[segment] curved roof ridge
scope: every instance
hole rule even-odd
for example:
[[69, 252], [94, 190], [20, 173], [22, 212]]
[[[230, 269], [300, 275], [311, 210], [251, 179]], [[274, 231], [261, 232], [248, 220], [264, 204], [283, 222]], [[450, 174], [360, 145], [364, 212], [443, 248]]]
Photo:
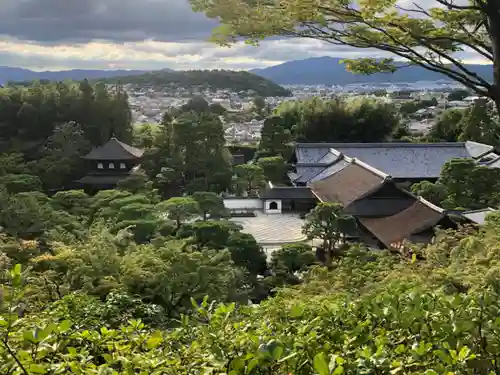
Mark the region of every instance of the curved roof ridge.
[[442, 208], [432, 203], [424, 198], [420, 196], [417, 196], [418, 201], [433, 210], [441, 214], [444, 214], [445, 212], [446, 211]]
[[[356, 158], [350, 158], [350, 163], [359, 165], [360, 166], [365, 169], [382, 178], [388, 180], [392, 179], [392, 176], [389, 175], [367, 163], [364, 162]], [[345, 157], [344, 157], [345, 160], [349, 159]]]
[[113, 136], [110, 140], [103, 145], [92, 149], [87, 155], [83, 156], [84, 159], [93, 160], [115, 160], [137, 159], [142, 157], [144, 153], [144, 150], [131, 146], [120, 141]]
[[343, 153], [334, 148], [330, 148], [329, 151], [331, 153], [336, 156], [340, 158], [341, 157], [343, 156]]
[[486, 208], [471, 210], [467, 210], [462, 212], [462, 214], [466, 214], [473, 213], [489, 211], [490, 212], [494, 212], [498, 211], [490, 207], [486, 207]]
[[305, 143], [297, 143], [295, 147], [312, 148], [327, 148], [331, 149], [353, 147], [367, 148], [376, 147], [395, 147], [393, 148], [402, 147], [414, 148], [437, 147], [461, 147], [465, 146], [467, 142], [433, 142], [423, 143], [401, 142], [375, 142], [371, 143], [359, 142], [337, 143]]

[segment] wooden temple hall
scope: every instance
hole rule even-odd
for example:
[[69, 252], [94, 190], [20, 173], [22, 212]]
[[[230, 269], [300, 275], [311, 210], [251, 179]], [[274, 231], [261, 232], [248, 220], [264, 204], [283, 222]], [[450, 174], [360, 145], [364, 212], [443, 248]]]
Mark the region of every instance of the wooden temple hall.
[[[262, 194], [264, 212], [269, 214], [289, 211], [296, 212], [307, 212], [319, 202], [338, 202], [342, 204], [346, 213], [355, 217], [358, 223], [358, 240], [370, 246], [381, 248], [397, 248], [406, 240], [417, 243], [429, 243], [435, 235], [435, 230], [438, 226], [444, 229], [457, 227], [456, 221], [450, 218], [450, 213], [411, 193], [408, 189], [412, 183], [425, 180], [434, 181], [439, 177], [441, 169], [447, 161], [457, 158], [471, 158], [479, 164], [492, 168], [499, 168], [500, 159], [491, 146], [473, 142], [453, 143], [412, 144], [408, 143], [338, 144], [297, 144], [294, 152], [293, 171], [289, 173], [291, 187], [275, 187], [270, 184]], [[477, 213], [461, 212], [464, 222], [475, 223], [472, 219]], [[454, 218], [458, 214], [453, 212]]]
[[83, 157], [87, 162], [88, 166], [88, 174], [76, 181], [81, 186], [87, 191], [92, 193], [99, 190], [115, 188], [118, 182], [128, 177], [139, 168], [144, 151], [124, 143], [112, 137], [108, 142], [101, 146], [93, 149], [91, 152]]

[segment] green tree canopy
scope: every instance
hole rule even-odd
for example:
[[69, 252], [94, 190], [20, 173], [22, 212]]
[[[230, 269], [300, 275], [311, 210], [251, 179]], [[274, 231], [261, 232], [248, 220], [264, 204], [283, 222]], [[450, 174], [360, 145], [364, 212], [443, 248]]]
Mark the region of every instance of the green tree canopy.
[[323, 241], [323, 249], [325, 252], [327, 265], [329, 264], [332, 256], [337, 255], [339, 247], [338, 248], [339, 241], [345, 238], [349, 234], [353, 234], [356, 225], [352, 223], [352, 219], [347, 215], [343, 215], [343, 206], [338, 203], [330, 203], [320, 202], [307, 216], [303, 228], [303, 232], [310, 240], [318, 239]]
[[286, 160], [290, 159], [293, 147], [292, 142], [292, 135], [289, 129], [285, 128], [284, 121], [280, 116], [273, 116], [266, 119], [261, 130], [261, 138], [258, 147], [259, 153], [256, 157], [258, 158], [262, 156], [280, 156]]
[[272, 253], [271, 259], [271, 263], [274, 269], [283, 269], [292, 274], [299, 271], [303, 271], [317, 262], [316, 258], [312, 250], [311, 246], [303, 243], [299, 243], [297, 244], [292, 244], [284, 245], [278, 250]]
[[267, 157], [261, 158], [257, 161], [257, 165], [261, 167], [266, 178], [269, 181], [280, 184], [285, 181], [285, 174], [287, 170], [287, 165], [285, 161], [282, 156], [275, 156], [273, 157]]
[[441, 114], [438, 118], [435, 124], [432, 126], [428, 135], [431, 140], [437, 141], [456, 142], [462, 134], [461, 122], [464, 115], [464, 110], [460, 109], [448, 109]]
[[459, 101], [469, 96], [470, 94], [471, 93], [467, 90], [463, 89], [457, 89], [455, 90], [454, 90], [448, 94], [447, 99], [451, 101]]
[[239, 192], [246, 194], [250, 196], [254, 196], [258, 193], [259, 189], [265, 185], [265, 179], [264, 172], [261, 166], [254, 164], [243, 164], [235, 167], [234, 169], [236, 177], [236, 187]]
[[215, 193], [211, 192], [203, 192], [195, 192], [192, 196], [193, 199], [197, 201], [201, 214], [204, 220], [207, 220], [208, 217], [217, 217], [224, 216], [226, 210], [221, 196]]
[[244, 268], [252, 275], [263, 275], [267, 269], [266, 255], [255, 239], [251, 234], [234, 231], [229, 238], [228, 241], [227, 247], [231, 255], [233, 262], [238, 266]]
[[167, 217], [175, 222], [178, 230], [185, 221], [195, 217], [199, 212], [199, 207], [198, 202], [194, 199], [190, 197], [174, 197], [162, 202], [158, 204], [158, 210], [167, 214]]
[[209, 110], [209, 104], [204, 97], [200, 96], [196, 96], [192, 98], [185, 104], [180, 108], [181, 112], [188, 112], [192, 111], [197, 113], [201, 113], [205, 112]]
[[399, 124], [399, 117], [395, 108], [392, 104], [384, 103], [378, 100], [366, 98], [346, 100], [337, 98], [332, 100], [326, 100], [316, 97], [305, 101], [285, 102], [275, 109], [275, 113], [283, 119], [283, 126], [291, 128], [293, 139], [299, 142], [380, 142], [388, 139]]
[[[416, 4], [406, 6], [394, 0], [384, 2], [351, 0], [347, 1], [333, 0], [323, 3], [311, 2], [305, 3], [300, 0], [272, 3], [250, 2], [239, 0], [216, 1], [208, 0], [190, 0], [195, 10], [202, 11], [209, 17], [218, 19], [223, 24], [214, 31], [214, 40], [226, 46], [243, 38], [257, 44], [264, 37], [280, 36], [313, 38], [339, 45], [346, 45], [364, 49], [375, 48], [395, 56], [381, 59], [367, 58], [356, 60], [347, 60], [347, 67], [351, 70], [367, 74], [380, 71], [392, 72], [408, 63], [433, 71], [462, 84], [480, 95], [492, 98], [500, 109], [500, 35], [499, 20], [500, 3], [495, 0], [471, 0], [462, 5], [450, 0], [434, 0], [426, 7]], [[492, 63], [492, 75], [487, 77], [481, 76], [464, 64], [456, 52], [471, 50], [486, 61]], [[405, 64], [394, 59], [405, 60]]]
[[500, 170], [496, 168], [489, 168], [486, 166], [478, 165], [474, 160], [466, 159], [456, 159], [445, 163], [441, 172], [441, 176], [435, 184], [424, 181], [412, 186], [412, 191], [416, 194], [420, 195], [432, 202], [445, 208], [452, 209], [460, 208], [465, 209], [481, 209], [489, 207], [497, 207], [500, 203]]
[[207, 112], [200, 113], [188, 112], [176, 118], [170, 123], [165, 125], [163, 133], [159, 135], [156, 147], [146, 154], [142, 165], [148, 174], [156, 183], [165, 197], [193, 193], [197, 191], [213, 191], [218, 193], [231, 188], [231, 156], [225, 145], [223, 126], [218, 116]]

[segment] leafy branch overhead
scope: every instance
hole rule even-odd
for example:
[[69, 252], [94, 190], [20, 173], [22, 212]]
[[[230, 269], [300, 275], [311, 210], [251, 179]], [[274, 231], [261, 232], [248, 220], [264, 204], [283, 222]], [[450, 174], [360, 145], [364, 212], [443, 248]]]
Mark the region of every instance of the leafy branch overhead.
[[[406, 7], [396, 0], [377, 1], [363, 0], [296, 0], [274, 1], [218, 0], [191, 0], [194, 10], [205, 12], [208, 17], [220, 19], [221, 26], [214, 30], [213, 41], [227, 46], [243, 38], [249, 43], [256, 44], [264, 38], [274, 36], [313, 38], [336, 45], [346, 45], [363, 49], [377, 49], [390, 56], [380, 59], [345, 60], [347, 67], [354, 71], [368, 74], [376, 72], [391, 72], [409, 64], [414, 64], [439, 73], [472, 89], [477, 93], [492, 98], [500, 107], [500, 3], [496, 0], [469, 0], [468, 4], [459, 3], [453, 0], [433, 0], [431, 6], [425, 8], [416, 2]], [[482, 77], [467, 67], [457, 56], [462, 52], [471, 52], [486, 62], [493, 64], [493, 84], [490, 77]]]

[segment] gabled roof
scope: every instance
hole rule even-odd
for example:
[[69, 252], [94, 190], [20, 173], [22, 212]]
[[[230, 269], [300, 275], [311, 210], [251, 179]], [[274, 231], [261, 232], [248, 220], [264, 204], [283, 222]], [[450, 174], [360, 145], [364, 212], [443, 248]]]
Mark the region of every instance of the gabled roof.
[[327, 165], [335, 162], [341, 158], [342, 158], [342, 154], [338, 151], [332, 148], [330, 148], [326, 154], [318, 161], [318, 164], [327, 164]]
[[474, 223], [481, 225], [483, 225], [485, 222], [487, 215], [493, 212], [497, 212], [493, 208], [487, 207], [489, 208], [474, 210], [462, 212], [461, 215]]
[[296, 166], [296, 173], [291, 177], [293, 177], [292, 182], [301, 183], [305, 183], [309, 182], [312, 178], [322, 172], [326, 167], [327, 166]]
[[410, 207], [394, 215], [381, 218], [359, 218], [360, 223], [365, 227], [385, 245], [389, 248], [394, 244], [406, 239], [413, 235], [435, 226], [440, 221], [445, 217], [444, 210], [436, 206], [422, 198], [418, 198]]
[[122, 142], [113, 137], [105, 144], [99, 147], [95, 148], [88, 154], [83, 157], [84, 159], [91, 160], [133, 160], [141, 158], [144, 152], [144, 150], [133, 147]]
[[464, 143], [467, 150], [471, 157], [476, 159], [477, 158], [481, 157], [492, 151], [493, 151], [494, 147], [493, 146], [480, 143], [472, 141], [468, 141]]
[[385, 183], [390, 180], [390, 176], [358, 160], [345, 158], [345, 160], [348, 164], [335, 173], [321, 180], [315, 181], [309, 185], [314, 195], [322, 202], [340, 202], [346, 207], [351, 203], [378, 189]]
[[335, 162], [334, 156], [337, 154], [358, 159], [390, 175], [394, 178], [407, 179], [438, 178], [444, 164], [448, 161], [455, 158], [480, 158], [493, 150], [493, 146], [483, 144], [475, 142], [452, 142], [430, 143], [396, 143], [388, 142], [384, 143], [298, 143], [295, 149], [296, 169], [307, 166], [310, 168], [321, 167], [327, 168], [327, 161]]
[[349, 162], [344, 159], [338, 161], [331, 165], [321, 170], [321, 172], [317, 174], [308, 181], [312, 182], [319, 181], [324, 179], [338, 172], [344, 168], [349, 165]]

